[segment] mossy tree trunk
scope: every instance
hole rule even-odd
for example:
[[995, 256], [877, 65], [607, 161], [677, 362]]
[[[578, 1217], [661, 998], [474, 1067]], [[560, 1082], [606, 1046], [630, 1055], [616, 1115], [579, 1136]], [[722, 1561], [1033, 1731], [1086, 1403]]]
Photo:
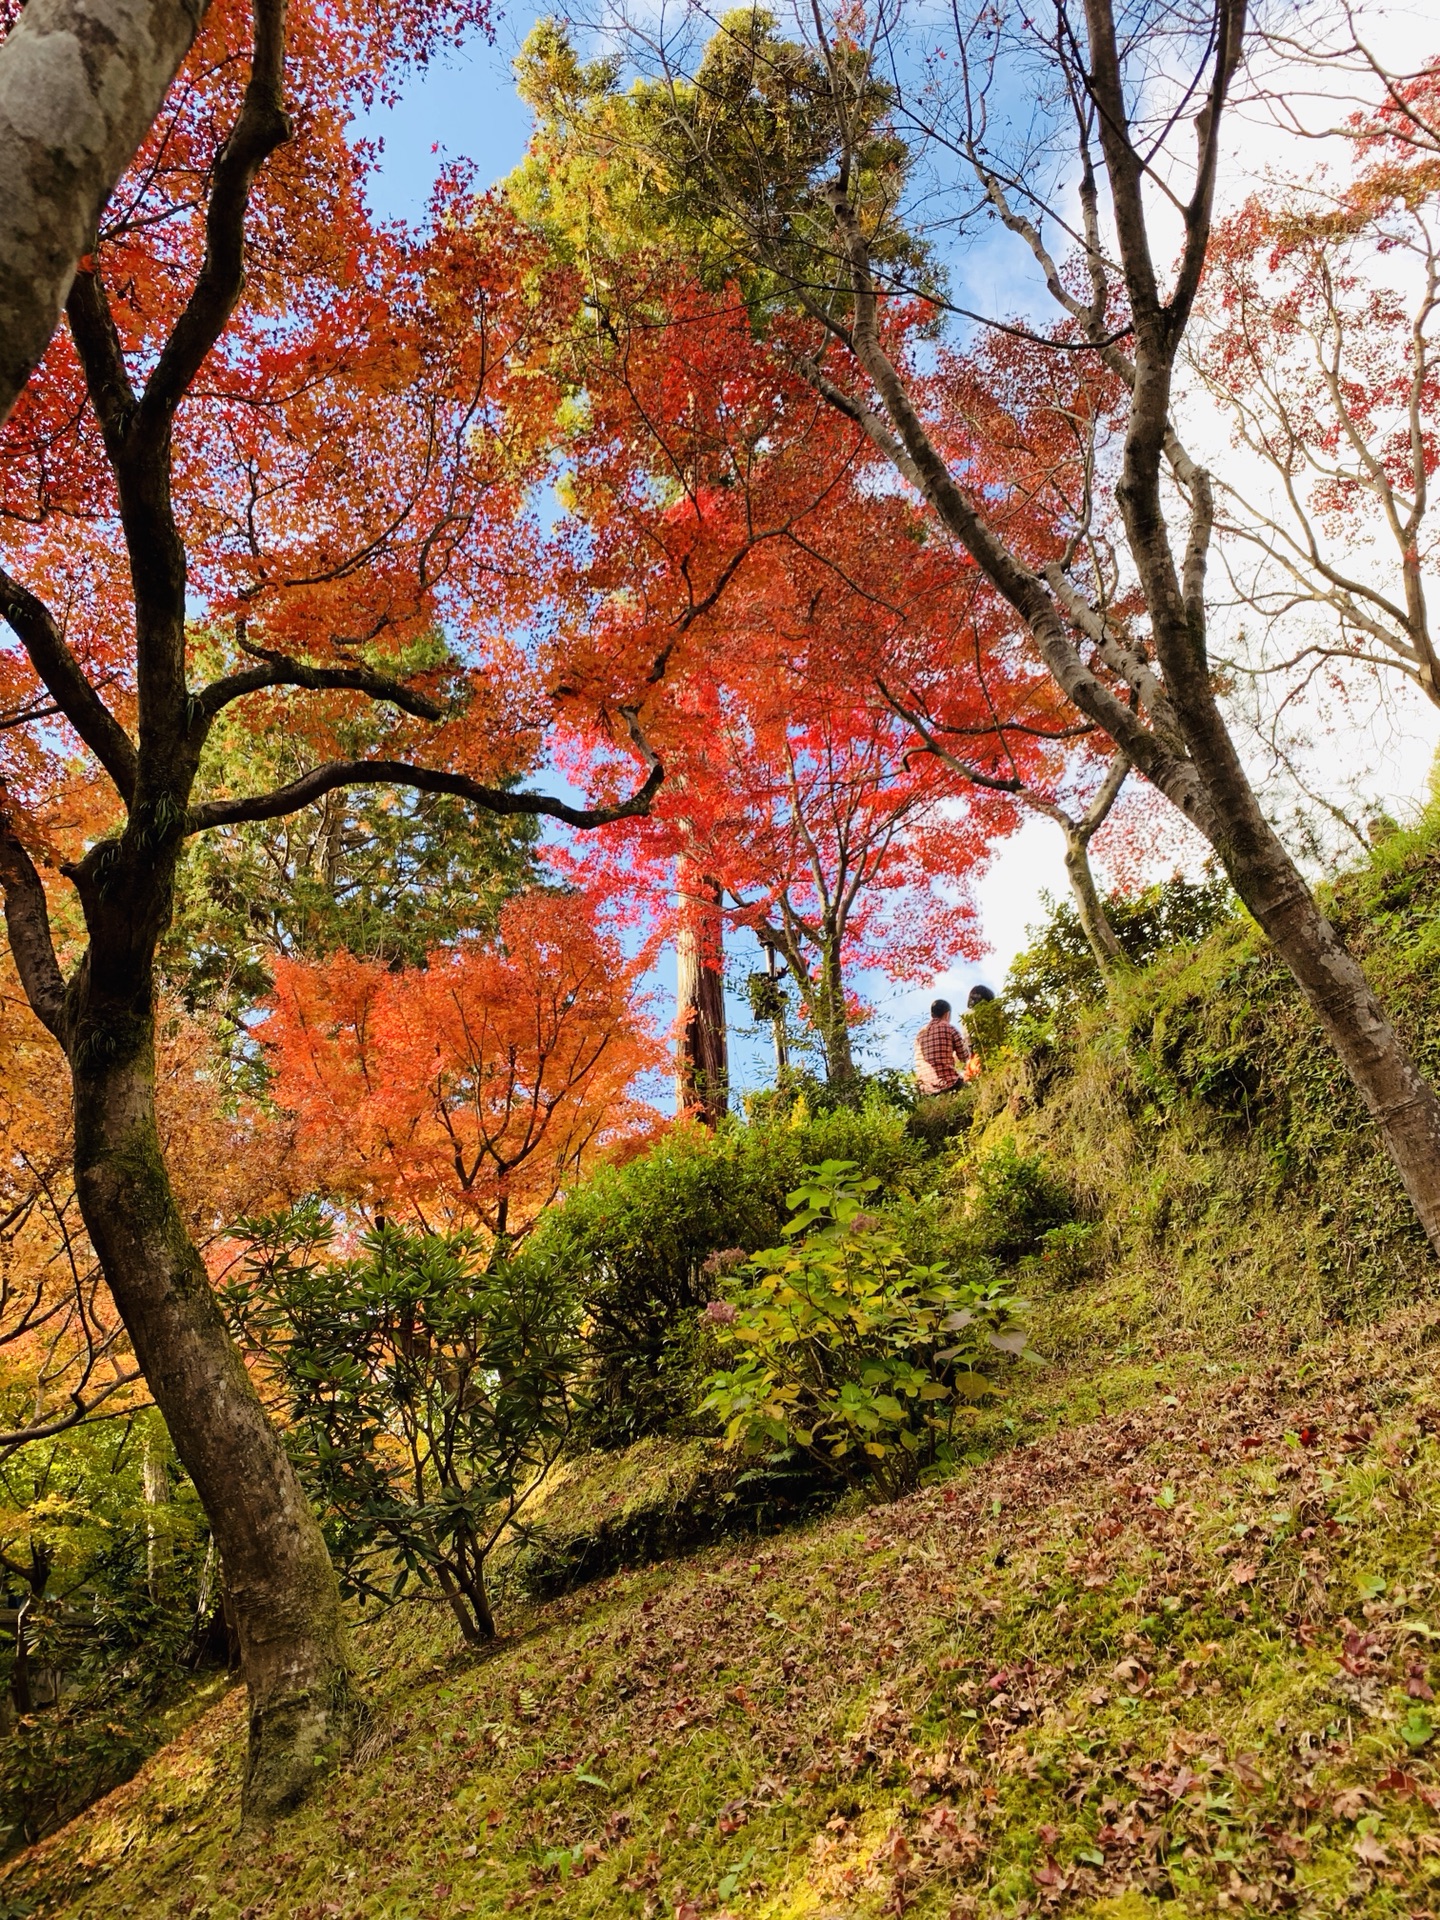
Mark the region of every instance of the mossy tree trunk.
[[831, 932], [825, 942], [820, 966], [812, 993], [810, 1011], [824, 1050], [827, 1084], [835, 1088], [846, 1088], [854, 1082], [856, 1073], [852, 1048], [838, 934]]
[[181, 1218], [160, 1145], [155, 1108], [154, 951], [168, 918], [177, 835], [159, 857], [147, 857], [128, 833], [76, 871], [91, 936], [89, 952], [65, 994], [64, 1025], [73, 1083], [76, 1187], [83, 1218], [157, 1406], [204, 1506], [221, 1559], [250, 1698], [250, 1735], [244, 1798], [247, 1818], [266, 1820], [296, 1804], [343, 1742], [352, 1708], [339, 1589], [318, 1523], [223, 1320], [201, 1258]]

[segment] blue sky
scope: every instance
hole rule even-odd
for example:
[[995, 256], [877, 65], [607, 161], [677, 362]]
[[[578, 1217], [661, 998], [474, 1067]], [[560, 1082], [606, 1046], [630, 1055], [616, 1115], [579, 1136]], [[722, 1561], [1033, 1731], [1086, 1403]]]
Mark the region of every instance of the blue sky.
[[[504, 177], [522, 157], [529, 131], [529, 113], [515, 95], [510, 63], [530, 24], [528, 17], [518, 15], [501, 24], [494, 45], [478, 39], [414, 76], [395, 108], [374, 110], [363, 122], [364, 131], [384, 143], [380, 163], [372, 184], [372, 201], [381, 216], [414, 217], [422, 213], [437, 170], [446, 160], [469, 159], [486, 183]], [[977, 966], [937, 952], [934, 978], [913, 988], [899, 989], [878, 973], [857, 974], [854, 984], [876, 1014], [860, 1048], [871, 1064], [909, 1065], [912, 1032], [927, 1018], [929, 1001], [938, 990], [960, 1006], [970, 985], [982, 979], [998, 987], [1011, 958], [1025, 943], [1025, 927], [1042, 916], [1041, 892], [1064, 893], [1060, 835], [1051, 824], [1037, 819], [1027, 825], [1001, 854], [978, 890], [983, 924], [992, 952]], [[730, 958], [732, 1079], [741, 1092], [767, 1083], [774, 1064], [768, 1034], [745, 1035], [750, 1013], [743, 997], [744, 976], [763, 961], [749, 935], [736, 937]], [[673, 1002], [674, 962], [670, 956], [656, 974], [658, 993]]]

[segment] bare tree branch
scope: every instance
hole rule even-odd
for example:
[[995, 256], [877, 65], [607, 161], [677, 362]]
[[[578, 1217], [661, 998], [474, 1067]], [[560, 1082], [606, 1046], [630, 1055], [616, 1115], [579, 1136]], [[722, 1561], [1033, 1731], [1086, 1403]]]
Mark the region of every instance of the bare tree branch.
[[364, 667], [329, 668], [312, 666], [289, 656], [244, 643], [246, 651], [260, 656], [263, 664], [228, 675], [206, 686], [195, 699], [196, 710], [208, 722], [228, 704], [247, 695], [270, 688], [291, 687], [313, 691], [350, 690], [362, 692], [377, 701], [389, 703], [418, 718], [433, 721], [443, 720], [446, 709], [441, 703], [395, 679]]
[[396, 785], [458, 797], [498, 815], [549, 817], [578, 828], [589, 829], [647, 813], [664, 778], [663, 766], [650, 748], [632, 734], [649, 770], [644, 783], [624, 802], [586, 809], [527, 789], [513, 791], [487, 786], [464, 775], [380, 759], [325, 763], [268, 794], [243, 799], [205, 801], [190, 809], [185, 830], [190, 834], [247, 821], [279, 818], [298, 811], [339, 787], [362, 785]]

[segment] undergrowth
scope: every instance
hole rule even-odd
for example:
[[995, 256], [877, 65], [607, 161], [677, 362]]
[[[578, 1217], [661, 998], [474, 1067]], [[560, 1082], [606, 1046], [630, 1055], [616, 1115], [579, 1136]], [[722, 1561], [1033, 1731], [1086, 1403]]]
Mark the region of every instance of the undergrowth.
[[[1091, 1230], [1083, 1259], [1070, 1258], [1070, 1274], [1091, 1284], [1047, 1289], [1038, 1336], [1058, 1352], [1098, 1356], [1121, 1352], [1139, 1329], [1212, 1350], [1285, 1352], [1329, 1327], [1369, 1318], [1435, 1289], [1437, 1270], [1400, 1182], [1357, 1095], [1293, 982], [1247, 916], [1237, 913], [1196, 946], [1178, 948], [1123, 979], [1110, 1000], [1056, 1024], [1030, 1023], [983, 1081], [976, 1122], [951, 1180], [962, 1189], [983, 1156], [1009, 1144], [1044, 1164]], [[1334, 883], [1326, 903], [1424, 1072], [1440, 1082], [1440, 810], [1437, 803], [1413, 830], [1390, 833], [1365, 866]]]

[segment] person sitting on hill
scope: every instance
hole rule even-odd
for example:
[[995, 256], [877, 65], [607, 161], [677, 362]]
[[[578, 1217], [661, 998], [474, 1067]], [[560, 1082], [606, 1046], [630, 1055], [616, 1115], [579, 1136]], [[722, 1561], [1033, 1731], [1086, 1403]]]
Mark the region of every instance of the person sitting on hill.
[[951, 1004], [942, 998], [932, 1002], [930, 1021], [916, 1035], [914, 1054], [914, 1069], [920, 1092], [930, 1095], [949, 1092], [959, 1085], [972, 1051], [965, 1033], [950, 1022]]

